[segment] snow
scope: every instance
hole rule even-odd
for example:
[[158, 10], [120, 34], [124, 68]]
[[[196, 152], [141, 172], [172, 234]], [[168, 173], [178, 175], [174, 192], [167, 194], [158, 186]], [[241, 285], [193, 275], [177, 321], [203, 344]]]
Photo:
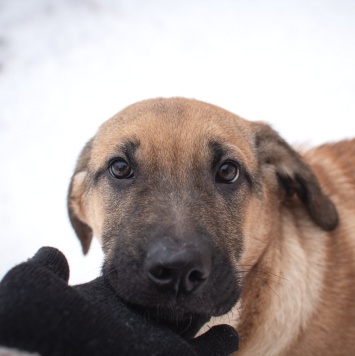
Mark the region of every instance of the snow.
[[139, 100], [159, 96], [177, 96], [192, 97], [219, 105], [248, 119], [269, 121], [290, 143], [303, 142], [314, 144], [355, 136], [355, 2], [351, 0], [300, 0], [296, 1], [262, 0], [186, 0], [174, 1], [152, 0], [1, 0], [0, 5], [0, 160], [1, 164], [0, 187], [0, 278], [15, 264], [27, 259], [42, 245], [56, 246], [65, 253], [71, 266], [71, 284], [90, 280], [99, 274], [102, 259], [100, 247], [96, 240], [87, 257], [82, 256], [80, 245], [70, 225], [66, 210], [67, 187], [80, 149], [102, 122], [124, 107]]

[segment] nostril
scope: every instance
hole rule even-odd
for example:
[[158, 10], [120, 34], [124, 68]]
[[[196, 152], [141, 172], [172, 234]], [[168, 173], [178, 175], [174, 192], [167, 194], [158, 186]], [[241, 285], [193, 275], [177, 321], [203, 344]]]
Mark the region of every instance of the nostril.
[[202, 272], [198, 270], [193, 270], [188, 274], [188, 278], [191, 282], [196, 283], [194, 282], [198, 283], [205, 280], [208, 276], [204, 276], [206, 275]]
[[185, 279], [182, 280], [181, 287], [184, 291], [191, 292], [196, 290], [203, 285], [205, 281], [207, 281], [209, 274], [210, 273], [206, 270], [192, 270], [187, 273]]
[[148, 272], [149, 278], [153, 281], [155, 285], [162, 288], [166, 288], [173, 289], [177, 292], [179, 290], [185, 292], [192, 292], [198, 289], [208, 279], [209, 273], [207, 270], [202, 270], [194, 269], [190, 270], [189, 268], [182, 269], [170, 268], [159, 265], [151, 267]]
[[157, 281], [164, 282], [170, 282], [173, 278], [174, 271], [173, 270], [160, 265], [156, 265], [158, 266], [154, 266], [149, 269], [148, 273], [151, 278]]

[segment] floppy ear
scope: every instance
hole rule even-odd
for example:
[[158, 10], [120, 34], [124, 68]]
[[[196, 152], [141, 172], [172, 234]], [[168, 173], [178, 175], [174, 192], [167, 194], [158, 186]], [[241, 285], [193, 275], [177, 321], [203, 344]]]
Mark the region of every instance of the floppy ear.
[[93, 138], [85, 146], [80, 155], [73, 175], [70, 182], [67, 200], [68, 212], [71, 223], [81, 243], [82, 247], [83, 253], [87, 254], [92, 240], [93, 234], [91, 227], [87, 224], [83, 202], [83, 196], [85, 192], [85, 179], [87, 175], [87, 167], [90, 157]]
[[259, 159], [259, 165], [267, 164], [273, 166], [278, 180], [281, 186], [285, 189], [287, 196], [297, 195], [307, 209], [311, 217], [315, 223], [325, 230], [333, 230], [338, 224], [338, 214], [335, 206], [331, 200], [325, 195], [321, 188], [318, 180], [311, 168], [296, 151], [291, 148], [276, 132], [267, 125], [262, 123], [254, 123], [256, 131], [256, 141], [255, 141]]

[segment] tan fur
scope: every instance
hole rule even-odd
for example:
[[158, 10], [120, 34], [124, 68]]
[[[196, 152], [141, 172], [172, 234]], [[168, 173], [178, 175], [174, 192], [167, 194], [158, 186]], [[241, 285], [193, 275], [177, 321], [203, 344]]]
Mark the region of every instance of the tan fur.
[[[339, 227], [333, 232], [324, 232], [311, 225], [297, 208], [282, 207], [281, 223], [276, 230], [265, 234], [267, 247], [262, 254], [255, 252], [259, 259], [246, 277], [246, 290], [240, 302], [229, 315], [227, 320], [239, 331], [242, 338], [240, 351], [236, 355], [352, 355], [355, 349], [355, 308], [354, 304], [355, 286], [355, 157], [355, 140], [318, 147], [303, 154], [316, 173], [324, 189], [336, 204], [341, 218]], [[219, 324], [226, 321], [217, 318], [207, 325]], [[245, 256], [248, 267], [251, 261]]]
[[[233, 253], [233, 240], [222, 240], [237, 270], [243, 277], [243, 295], [231, 312], [222, 317], [213, 318], [205, 327], [226, 322], [238, 329], [241, 339], [239, 355], [289, 355], [352, 355], [355, 350], [355, 140], [321, 146], [299, 154], [294, 151], [265, 124], [249, 122], [212, 105], [184, 99], [168, 99], [140, 103], [126, 109], [104, 124], [90, 144], [90, 155], [86, 149], [80, 160], [69, 191], [69, 204], [74, 227], [80, 230], [79, 220], [99, 238], [110, 220], [105, 216], [107, 187], [95, 188], [86, 186], [86, 175], [101, 169], [110, 155], [115, 155], [121, 142], [127, 139], [140, 141], [141, 145], [136, 157], [154, 172], [164, 171], [167, 183], [183, 187], [190, 181], [187, 173], [194, 168], [194, 162], [208, 160], [206, 140], [212, 137], [224, 142], [258, 182], [258, 189], [248, 195], [242, 206], [237, 205], [244, 236], [241, 258]], [[186, 222], [188, 196], [183, 194], [176, 197], [171, 193], [177, 229]], [[114, 216], [116, 225], [127, 218], [123, 211], [133, 202], [126, 200]], [[221, 217], [231, 225], [236, 223], [221, 212]], [[145, 217], [147, 223], [154, 222], [156, 217], [152, 214]], [[206, 217], [206, 224], [214, 234], [213, 223]], [[290, 189], [285, 191], [280, 180]], [[87, 251], [89, 240], [82, 247]], [[108, 247], [105, 254], [112, 253]], [[338, 214], [333, 205], [327, 197], [335, 204]]]

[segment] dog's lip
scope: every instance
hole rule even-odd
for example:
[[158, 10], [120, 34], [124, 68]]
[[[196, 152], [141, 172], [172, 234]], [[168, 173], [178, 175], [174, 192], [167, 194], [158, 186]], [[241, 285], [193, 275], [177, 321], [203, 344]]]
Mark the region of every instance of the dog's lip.
[[166, 306], [162, 306], [158, 305], [154, 307], [137, 304], [130, 303], [126, 303], [132, 308], [136, 310], [140, 313], [144, 315], [153, 320], [171, 321], [178, 322], [182, 322], [190, 320], [193, 317], [206, 315], [201, 313], [196, 313], [187, 311], [182, 308], [177, 308], [174, 306], [169, 308]]
[[178, 312], [175, 310], [156, 307], [147, 307], [142, 305], [132, 304], [127, 303], [129, 306], [144, 317], [146, 321], [147, 319], [162, 326], [167, 327], [182, 336], [187, 337], [192, 337], [196, 334], [200, 327], [209, 321], [211, 317], [211, 315], [195, 313], [188, 313]]
[[188, 312], [181, 307], [172, 306], [170, 305], [148, 306], [132, 302], [125, 299], [118, 295], [114, 287], [107, 278], [104, 277], [106, 282], [116, 293], [116, 297], [124, 301], [128, 308], [132, 309], [136, 313], [142, 316], [144, 319], [157, 324], [163, 327], [166, 327], [185, 338], [190, 338], [194, 337], [201, 327], [210, 320], [211, 316], [204, 313], [198, 313]]

